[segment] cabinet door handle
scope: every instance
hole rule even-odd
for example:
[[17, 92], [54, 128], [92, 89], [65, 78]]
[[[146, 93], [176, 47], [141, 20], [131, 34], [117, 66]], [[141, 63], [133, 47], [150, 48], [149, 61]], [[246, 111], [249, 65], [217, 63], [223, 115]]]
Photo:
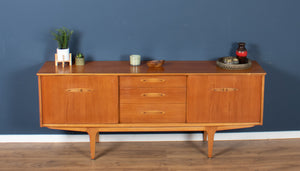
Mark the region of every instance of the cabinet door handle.
[[161, 97], [166, 95], [163, 93], [142, 93], [141, 96], [148, 97]]
[[213, 88], [212, 91], [219, 92], [226, 92], [237, 91], [240, 89], [234, 88]]
[[93, 91], [93, 89], [83, 88], [73, 88], [69, 89], [66, 89], [66, 92], [70, 92], [74, 93], [79, 92], [89, 92]]
[[147, 79], [142, 79], [139, 81], [143, 82], [156, 83], [161, 83], [166, 81], [164, 79], [156, 78], [149, 78]]
[[163, 111], [145, 111], [141, 112], [141, 114], [165, 114], [165, 112]]

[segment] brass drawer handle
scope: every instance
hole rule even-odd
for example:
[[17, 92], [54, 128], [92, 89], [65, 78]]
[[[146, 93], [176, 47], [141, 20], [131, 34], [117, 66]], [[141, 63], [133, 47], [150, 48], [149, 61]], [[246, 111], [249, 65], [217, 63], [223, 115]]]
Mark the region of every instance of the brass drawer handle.
[[73, 88], [69, 89], [66, 89], [66, 92], [70, 92], [74, 93], [79, 92], [89, 92], [93, 91], [93, 89], [83, 88]]
[[164, 79], [154, 78], [149, 78], [147, 79], [142, 79], [139, 81], [144, 82], [157, 83], [161, 83], [166, 81]]
[[141, 112], [141, 114], [165, 114], [165, 112], [163, 111], [143, 111], [145, 112]]
[[240, 89], [234, 88], [216, 88], [212, 89], [213, 91], [218, 92], [226, 92], [237, 91]]
[[163, 93], [142, 93], [141, 96], [148, 97], [162, 97], [166, 95]]

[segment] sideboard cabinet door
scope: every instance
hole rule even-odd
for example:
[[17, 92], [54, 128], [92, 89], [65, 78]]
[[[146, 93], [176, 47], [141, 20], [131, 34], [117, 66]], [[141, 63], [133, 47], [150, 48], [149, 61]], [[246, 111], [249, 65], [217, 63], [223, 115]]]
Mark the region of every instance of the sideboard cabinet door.
[[259, 75], [226, 76], [222, 75], [217, 76], [211, 75], [213, 76], [188, 76], [187, 103], [187, 122], [192, 123], [222, 123], [226, 122], [231, 123], [240, 123], [261, 122], [262, 106], [263, 76]]
[[57, 75], [55, 76], [41, 76], [40, 79], [42, 116], [41, 114], [42, 124], [69, 124], [114, 123], [118, 123], [118, 76], [61, 76]]

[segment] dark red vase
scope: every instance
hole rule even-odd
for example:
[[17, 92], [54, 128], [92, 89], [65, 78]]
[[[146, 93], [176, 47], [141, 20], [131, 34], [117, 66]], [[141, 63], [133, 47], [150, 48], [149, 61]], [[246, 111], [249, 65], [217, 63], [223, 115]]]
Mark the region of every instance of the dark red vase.
[[240, 64], [244, 64], [248, 62], [247, 55], [247, 49], [245, 47], [245, 43], [243, 42], [239, 42], [238, 45], [238, 47], [236, 51], [236, 55], [238, 59]]

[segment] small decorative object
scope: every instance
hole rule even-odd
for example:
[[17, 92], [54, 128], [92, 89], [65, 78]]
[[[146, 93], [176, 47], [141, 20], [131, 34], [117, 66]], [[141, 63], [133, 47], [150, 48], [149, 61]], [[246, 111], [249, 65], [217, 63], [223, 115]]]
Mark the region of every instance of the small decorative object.
[[165, 60], [151, 60], [153, 61], [148, 61], [147, 63], [148, 67], [154, 68], [152, 67], [156, 68], [160, 67], [164, 64]]
[[64, 27], [60, 29], [55, 30], [58, 32], [52, 32], [52, 34], [55, 38], [53, 39], [56, 40], [58, 43], [57, 53], [55, 55], [55, 64], [57, 67], [58, 63], [58, 62], [62, 62], [62, 66], [64, 67], [64, 63], [67, 62], [69, 62], [69, 65], [72, 65], [72, 56], [69, 52], [69, 42], [70, 38], [73, 33], [73, 31], [71, 31], [68, 29]]
[[233, 64], [239, 64], [239, 62], [238, 58], [234, 57], [233, 60]]
[[75, 58], [75, 65], [84, 65], [85, 63], [85, 59], [83, 54], [82, 53], [78, 53]]
[[223, 69], [232, 70], [238, 70], [249, 69], [251, 67], [252, 63], [250, 59], [247, 59], [247, 63], [242, 64], [238, 63], [237, 62], [238, 59], [235, 57], [230, 56], [228, 57], [219, 58], [216, 62], [217, 66]]
[[239, 63], [238, 58], [229, 56], [230, 57], [221, 58], [223, 59], [223, 63], [228, 64], [238, 64]]
[[233, 62], [233, 57], [227, 57], [229, 58], [225, 58], [223, 59], [223, 63], [228, 64], [232, 64]]
[[247, 63], [248, 59], [247, 58], [247, 49], [245, 47], [245, 43], [243, 42], [239, 42], [238, 44], [239, 46], [236, 51], [236, 54], [239, 61], [239, 64], [243, 64]]
[[141, 56], [140, 55], [132, 54], [134, 55], [130, 55], [130, 65], [135, 66], [137, 66], [141, 64]]

